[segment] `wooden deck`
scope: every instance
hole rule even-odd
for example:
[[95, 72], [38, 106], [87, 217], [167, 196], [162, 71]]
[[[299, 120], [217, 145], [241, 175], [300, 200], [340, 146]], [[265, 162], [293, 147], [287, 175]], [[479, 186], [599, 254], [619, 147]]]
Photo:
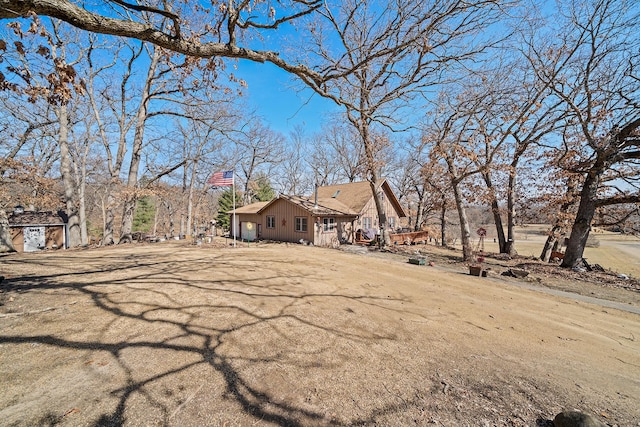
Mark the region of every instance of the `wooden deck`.
[[390, 234], [391, 244], [405, 244], [409, 245], [417, 243], [422, 243], [427, 244], [429, 237], [429, 233], [426, 231], [415, 231], [417, 232], [395, 233]]

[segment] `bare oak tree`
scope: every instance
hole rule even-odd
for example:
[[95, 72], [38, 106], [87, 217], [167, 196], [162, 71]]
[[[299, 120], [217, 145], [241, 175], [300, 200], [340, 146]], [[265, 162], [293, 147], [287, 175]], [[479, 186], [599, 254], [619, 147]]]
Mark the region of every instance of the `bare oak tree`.
[[[567, 111], [566, 127], [557, 150], [559, 164], [568, 171], [578, 174], [583, 178], [579, 203], [562, 266], [573, 267], [581, 263], [584, 250], [597, 209], [604, 206], [624, 204], [637, 204], [640, 200], [637, 169], [640, 152], [640, 80], [638, 73], [640, 41], [634, 33], [640, 24], [640, 8], [636, 2], [601, 0], [587, 4], [575, 1], [568, 2], [559, 14], [564, 36], [555, 47], [559, 54], [568, 58], [569, 65], [556, 75], [549, 73], [547, 68], [539, 66], [536, 70], [540, 79], [550, 85], [551, 90]], [[538, 52], [537, 64], [545, 64], [548, 52]]]
[[[317, 11], [325, 18], [324, 22], [314, 22], [310, 32], [313, 37], [312, 52], [324, 84], [316, 90], [344, 107], [347, 119], [358, 133], [364, 154], [366, 176], [371, 185], [378, 214], [383, 245], [389, 242], [386, 216], [378, 190], [382, 182], [380, 148], [385, 145], [382, 136], [384, 128], [395, 130], [405, 129], [412, 124], [405, 119], [411, 116], [407, 107], [418, 99], [421, 94], [444, 81], [444, 73], [473, 58], [487, 47], [486, 40], [474, 43], [473, 35], [492, 23], [500, 16], [501, 10], [497, 3], [482, 1], [475, 2], [413, 1], [379, 4], [349, 0], [333, 8], [328, 6]], [[331, 38], [325, 34], [335, 34]]]

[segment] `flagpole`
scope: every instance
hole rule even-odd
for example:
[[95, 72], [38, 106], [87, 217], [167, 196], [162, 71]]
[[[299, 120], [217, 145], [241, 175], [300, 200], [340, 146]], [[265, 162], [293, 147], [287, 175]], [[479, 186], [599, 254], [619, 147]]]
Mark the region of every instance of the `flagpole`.
[[232, 187], [233, 209], [233, 246], [235, 249], [236, 245], [236, 236], [237, 222], [236, 211], [235, 213], [236, 208], [235, 187], [235, 171], [232, 171]]

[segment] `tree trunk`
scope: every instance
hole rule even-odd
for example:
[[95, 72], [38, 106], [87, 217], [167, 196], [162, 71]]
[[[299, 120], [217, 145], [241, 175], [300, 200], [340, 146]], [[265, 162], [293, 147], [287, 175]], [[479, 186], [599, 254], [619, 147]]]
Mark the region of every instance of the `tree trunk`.
[[499, 202], [498, 202], [494, 187], [492, 183], [490, 172], [486, 172], [481, 174], [482, 175], [489, 193], [491, 209], [496, 229], [499, 248], [500, 253], [506, 253], [507, 246], [505, 238], [504, 229], [500, 212]]
[[80, 171], [76, 170], [78, 198], [78, 210], [80, 223], [81, 245], [89, 245], [89, 240], [87, 227], [86, 204], [86, 196], [87, 168], [86, 164], [88, 155], [89, 154], [90, 144], [87, 140], [82, 158], [78, 159], [78, 163], [81, 167]]
[[470, 227], [466, 213], [466, 207], [465, 209], [463, 198], [459, 188], [459, 183], [454, 182], [452, 183], [456, 207], [459, 217], [460, 223], [461, 239], [463, 255], [463, 260], [466, 262], [472, 261], [473, 257], [473, 248], [472, 250]]
[[559, 234], [562, 228], [560, 225], [556, 224], [551, 230], [549, 235], [546, 240], [542, 251], [540, 257], [541, 260], [545, 262], [549, 262], [553, 248], [557, 245]]
[[580, 196], [580, 202], [569, 240], [561, 266], [569, 268], [577, 266], [582, 260], [584, 251], [590, 231], [591, 225], [596, 209], [596, 203], [595, 203], [597, 191], [600, 181], [600, 173], [596, 170], [589, 173], [586, 178]]
[[507, 238], [505, 243], [504, 252], [501, 245], [501, 252], [513, 257], [517, 255], [517, 251], [515, 247], [515, 238], [514, 234], [515, 220], [515, 203], [516, 181], [517, 181], [515, 169], [515, 165], [512, 163], [512, 169], [509, 175], [507, 193]]
[[373, 193], [374, 203], [375, 203], [378, 215], [378, 225], [380, 232], [380, 236], [379, 243], [382, 248], [390, 244], [390, 238], [389, 231], [387, 228], [387, 221], [386, 214], [383, 203], [380, 196], [382, 189], [377, 180], [376, 174], [371, 174], [372, 178], [369, 182]]
[[12, 242], [11, 234], [6, 213], [4, 210], [0, 209], [0, 253], [11, 252], [16, 252]]
[[82, 245], [88, 245], [89, 243], [87, 226], [86, 209], [85, 186], [85, 178], [83, 175], [82, 181], [79, 185], [79, 207], [78, 211], [80, 224], [80, 237]]
[[442, 202], [440, 219], [441, 237], [441, 246], [445, 247], [447, 246], [446, 239], [446, 212], [447, 208], [446, 203], [446, 197], [444, 193], [444, 191], [441, 195], [441, 204]]
[[145, 127], [148, 116], [148, 107], [153, 79], [160, 57], [160, 49], [154, 48], [147, 74], [144, 87], [141, 94], [141, 102], [136, 117], [136, 121], [131, 158], [127, 182], [127, 189], [129, 190], [126, 194], [123, 209], [121, 236], [125, 236], [131, 234], [133, 225], [133, 220], [138, 197], [138, 172], [140, 164], [144, 138]]
[[188, 187], [187, 200], [187, 231], [189, 235], [191, 232], [194, 228], [193, 209], [194, 188], [194, 184], [196, 180], [197, 160], [194, 160], [191, 171], [191, 175], [189, 179]]
[[541, 260], [548, 262], [550, 258], [551, 253], [557, 245], [559, 239], [564, 233], [566, 226], [566, 221], [563, 217], [566, 215], [573, 203], [573, 195], [576, 184], [572, 178], [568, 181], [565, 197], [565, 200], [560, 207], [558, 217], [548, 237], [540, 257]]
[[60, 152], [60, 170], [62, 177], [64, 192], [64, 198], [68, 220], [68, 240], [70, 248], [80, 246], [82, 242], [80, 229], [81, 227], [78, 212], [77, 199], [77, 190], [75, 180], [73, 179], [71, 155], [68, 144], [68, 111], [66, 105], [61, 105], [56, 110], [59, 123], [59, 129], [58, 140]]
[[413, 229], [414, 231], [418, 231], [421, 229], [422, 223], [424, 220], [424, 208], [426, 192], [423, 186], [422, 191], [416, 185], [414, 188], [418, 198], [417, 202], [416, 211], [415, 221]]
[[174, 216], [175, 218], [174, 212], [170, 204], [167, 204], [169, 225], [169, 236], [171, 237], [175, 236], [175, 223]]
[[386, 214], [378, 189], [383, 190], [379, 185], [380, 181], [378, 176], [375, 158], [373, 151], [373, 144], [369, 130], [368, 124], [361, 116], [359, 126], [360, 124], [359, 131], [363, 141], [368, 176], [368, 180], [370, 184], [373, 195], [374, 201], [378, 215], [378, 225], [380, 232], [380, 236], [379, 243], [380, 247], [387, 247], [390, 243], [390, 238], [389, 231], [387, 228], [387, 221]]
[[111, 245], [115, 244], [114, 235], [115, 217], [113, 208], [115, 201], [113, 194], [113, 189], [111, 188], [111, 184], [109, 184], [108, 194], [107, 199], [106, 205], [104, 209], [104, 225], [103, 238], [102, 245]]

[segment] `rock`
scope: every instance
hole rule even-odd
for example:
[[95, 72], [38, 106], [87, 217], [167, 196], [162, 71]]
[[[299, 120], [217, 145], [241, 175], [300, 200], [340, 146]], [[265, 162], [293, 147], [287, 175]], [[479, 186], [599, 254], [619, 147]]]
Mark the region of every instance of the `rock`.
[[556, 415], [553, 421], [554, 427], [605, 427], [607, 426], [593, 416], [588, 414], [583, 413], [576, 411], [565, 411]]
[[519, 278], [523, 278], [528, 276], [529, 272], [525, 270], [512, 268], [513, 269], [509, 269], [501, 274], [501, 275], [511, 277]]
[[516, 277], [519, 278], [523, 278], [528, 276], [529, 274], [529, 272], [525, 270], [519, 269], [511, 269], [512, 274]]

